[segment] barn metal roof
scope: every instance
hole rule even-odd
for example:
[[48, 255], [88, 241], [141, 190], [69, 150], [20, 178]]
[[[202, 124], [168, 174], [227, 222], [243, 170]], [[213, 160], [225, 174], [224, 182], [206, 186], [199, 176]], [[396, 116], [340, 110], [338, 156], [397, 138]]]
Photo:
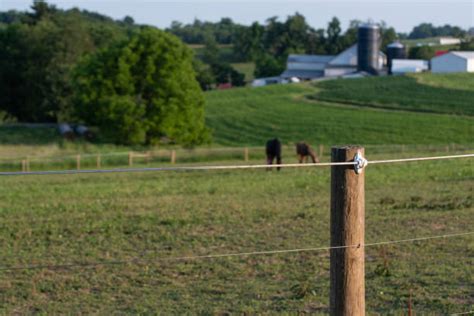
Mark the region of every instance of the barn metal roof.
[[337, 56], [331, 55], [300, 55], [292, 54], [288, 56], [288, 58], [287, 62], [290, 63], [294, 62], [301, 63], [327, 63], [331, 61], [332, 59], [336, 57]]
[[286, 69], [281, 75], [282, 78], [290, 78], [295, 77], [307, 80], [323, 77], [324, 75], [324, 71], [319, 70], [310, 71], [312, 70], [292, 70]]
[[450, 53], [452, 53], [457, 56], [467, 59], [474, 59], [474, 51], [454, 51]]
[[446, 58], [446, 56], [452, 55], [465, 59], [470, 59], [468, 60], [474, 59], [474, 51], [451, 51], [451, 52], [438, 56], [432, 58], [433, 60], [437, 60], [439, 58]]

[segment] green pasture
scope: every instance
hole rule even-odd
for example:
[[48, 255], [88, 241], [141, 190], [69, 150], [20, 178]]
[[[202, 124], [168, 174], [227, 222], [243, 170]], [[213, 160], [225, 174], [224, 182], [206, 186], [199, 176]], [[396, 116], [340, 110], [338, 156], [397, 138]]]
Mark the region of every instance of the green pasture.
[[[361, 143], [368, 144], [444, 144], [453, 143], [464, 144], [473, 142], [474, 119], [466, 114], [472, 113], [474, 96], [474, 91], [456, 91], [449, 94], [438, 93], [438, 99], [434, 98], [422, 103], [415, 93], [407, 93], [398, 87], [399, 94], [389, 93], [384, 95], [384, 90], [376, 89], [371, 86], [390, 78], [359, 79], [321, 82], [316, 85], [306, 84], [277, 85], [258, 88], [247, 88], [207, 92], [206, 118], [208, 125], [213, 130], [214, 142], [225, 146], [263, 145], [268, 138], [279, 137], [285, 144], [305, 140], [314, 144], [322, 143], [327, 144]], [[364, 86], [378, 98], [391, 101], [379, 107], [365, 93]], [[431, 112], [438, 111], [444, 114], [435, 113], [417, 112], [419, 108], [424, 109], [418, 104], [425, 104]], [[447, 115], [451, 108], [467, 115]], [[409, 105], [405, 106], [400, 100], [413, 100]], [[383, 85], [390, 91], [390, 85]], [[436, 92], [441, 88], [431, 88]], [[407, 109], [414, 111], [403, 111]]]
[[[0, 268], [0, 314], [159, 314], [327, 313], [329, 294], [329, 251], [322, 251], [194, 260], [168, 260], [175, 257], [329, 246], [329, 207], [330, 173], [328, 168], [266, 170], [195, 172], [184, 172], [1, 177], [0, 190], [0, 246], [2, 257]], [[366, 172], [366, 243], [473, 231], [474, 170], [471, 159], [457, 160], [369, 166]], [[410, 292], [415, 314], [448, 314], [473, 310], [474, 236], [371, 247], [366, 248], [367, 314], [406, 314]], [[77, 263], [110, 262], [111, 264], [88, 267], [14, 270], [3, 268]], [[393, 158], [384, 154], [375, 154], [368, 148], [368, 159]], [[440, 152], [419, 152], [420, 156], [444, 154]], [[126, 264], [112, 264], [121, 260], [130, 261]], [[395, 157], [413, 156], [407, 153]]]

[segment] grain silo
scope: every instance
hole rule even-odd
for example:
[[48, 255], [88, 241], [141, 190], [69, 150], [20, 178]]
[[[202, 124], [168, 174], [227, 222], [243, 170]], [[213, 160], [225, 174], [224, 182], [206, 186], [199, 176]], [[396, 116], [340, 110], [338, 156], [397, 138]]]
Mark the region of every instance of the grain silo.
[[399, 42], [393, 42], [387, 46], [387, 61], [388, 73], [392, 75], [392, 60], [395, 59], [406, 59], [407, 57], [405, 46]]
[[371, 74], [378, 74], [379, 68], [379, 64], [378, 57], [379, 59], [380, 41], [381, 41], [380, 34], [380, 29], [377, 25], [371, 24], [365, 24], [358, 27], [358, 71], [364, 71]]

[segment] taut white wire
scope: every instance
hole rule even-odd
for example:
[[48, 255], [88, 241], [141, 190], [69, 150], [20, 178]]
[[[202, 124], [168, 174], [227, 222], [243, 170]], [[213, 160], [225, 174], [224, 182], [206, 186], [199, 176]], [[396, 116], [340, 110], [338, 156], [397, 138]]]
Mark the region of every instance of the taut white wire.
[[143, 264], [157, 262], [190, 260], [207, 259], [248, 256], [265, 255], [280, 254], [302, 252], [309, 252], [326, 250], [352, 248], [367, 247], [391, 244], [396, 244], [410, 242], [431, 240], [432, 239], [449, 238], [469, 235], [473, 235], [474, 232], [466, 232], [462, 233], [457, 233], [433, 236], [415, 238], [391, 241], [386, 241], [362, 244], [342, 246], [307, 248], [303, 248], [279, 250], [260, 251], [233, 253], [204, 255], [161, 258], [151, 260], [147, 260], [136, 258], [125, 260], [108, 261], [98, 262], [72, 263], [67, 263], [55, 265], [39, 265], [17, 266], [10, 267], [6, 266], [0, 267], [0, 271], [26, 270], [39, 269], [59, 269], [64, 268], [87, 267], [110, 265], [137, 264]]
[[429, 157], [411, 158], [399, 159], [383, 160], [379, 160], [369, 161], [369, 164], [381, 164], [388, 163], [409, 162], [421, 161], [434, 160], [450, 159], [459, 158], [465, 158], [474, 157], [474, 154], [463, 154], [465, 155], [460, 155], [440, 156]]
[[[142, 168], [122, 168], [110, 169], [74, 170], [43, 171], [21, 172], [0, 172], [0, 176], [31, 175], [54, 175], [77, 174], [106, 173], [146, 172], [159, 171], [191, 171], [226, 170], [249, 169], [278, 168], [293, 168], [314, 167], [337, 166], [348, 166], [355, 165], [355, 162], [349, 161], [351, 162], [337, 162], [319, 163], [297, 164], [288, 164], [256, 165], [239, 165], [217, 166], [204, 166], [170, 167]], [[368, 164], [377, 164], [390, 163], [409, 162], [433, 160], [451, 159], [460, 158], [469, 158], [474, 157], [474, 154], [465, 154], [463, 155], [437, 156], [433, 157], [406, 158], [404, 159], [380, 160], [368, 161]]]
[[278, 168], [293, 168], [329, 166], [352, 166], [356, 164], [353, 162], [333, 162], [329, 163], [319, 163], [297, 164], [288, 164], [256, 165], [239, 165], [217, 166], [194, 166], [172, 167], [141, 168], [125, 168], [107, 169], [75, 170], [68, 170], [46, 171], [16, 172], [0, 172], [0, 176], [27, 175], [47, 175], [70, 174], [97, 173], [112, 173], [135, 172], [165, 171], [192, 171], [225, 170], [248, 169]]

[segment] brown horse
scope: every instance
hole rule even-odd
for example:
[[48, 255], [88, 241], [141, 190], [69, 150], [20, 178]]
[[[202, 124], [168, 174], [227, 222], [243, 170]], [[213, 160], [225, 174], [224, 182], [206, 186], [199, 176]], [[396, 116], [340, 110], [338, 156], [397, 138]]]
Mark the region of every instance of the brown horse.
[[313, 163], [319, 163], [319, 160], [316, 154], [309, 144], [305, 142], [300, 142], [296, 144], [296, 152], [298, 156], [299, 163], [303, 163], [304, 160], [305, 164], [308, 160], [308, 157], [311, 157]]
[[[267, 163], [268, 165], [272, 165], [274, 161], [276, 157], [276, 162], [279, 166], [282, 162], [281, 153], [281, 144], [278, 138], [273, 138], [275, 139], [268, 140], [266, 144], [266, 151]], [[281, 167], [277, 167], [278, 172], [280, 168]], [[269, 169], [266, 170], [270, 170], [270, 167]]]

